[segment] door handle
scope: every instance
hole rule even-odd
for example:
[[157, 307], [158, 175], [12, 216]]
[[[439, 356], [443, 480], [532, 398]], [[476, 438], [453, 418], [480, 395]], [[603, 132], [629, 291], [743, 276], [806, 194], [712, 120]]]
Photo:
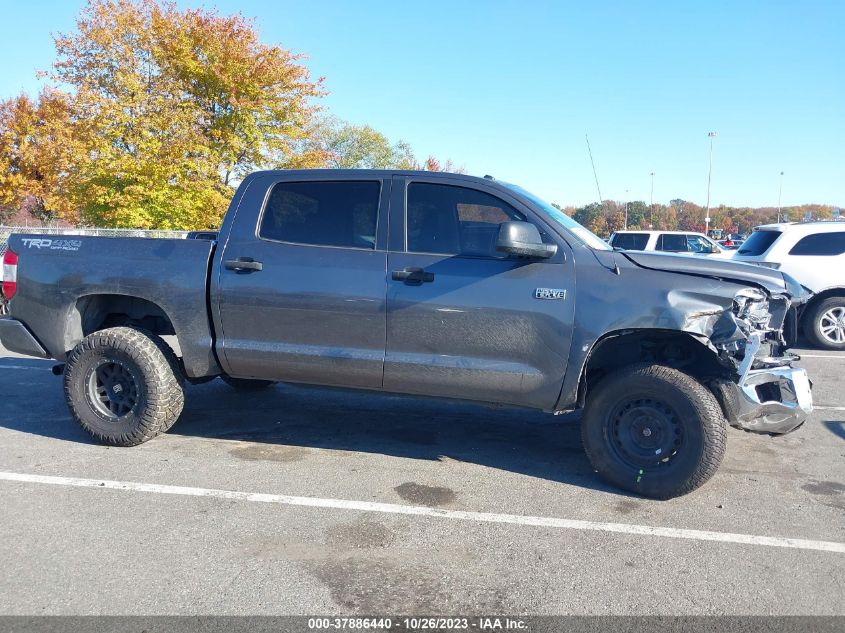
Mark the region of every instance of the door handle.
[[254, 261], [252, 258], [242, 257], [235, 260], [231, 260], [225, 261], [224, 265], [226, 269], [238, 272], [250, 273], [263, 270], [263, 262]]
[[410, 284], [418, 285], [422, 283], [429, 283], [434, 281], [434, 274], [430, 272], [426, 272], [424, 269], [416, 267], [410, 267], [400, 270], [392, 271], [392, 280], [403, 281]]

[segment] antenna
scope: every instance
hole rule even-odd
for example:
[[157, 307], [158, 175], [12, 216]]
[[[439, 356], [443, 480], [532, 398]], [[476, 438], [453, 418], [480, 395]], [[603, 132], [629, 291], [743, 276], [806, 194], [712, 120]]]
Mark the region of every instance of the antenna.
[[591, 149], [588, 136], [585, 132], [585, 137], [593, 172], [598, 194], [599, 200], [600, 205], [603, 204], [603, 199], [601, 193], [598, 179]]

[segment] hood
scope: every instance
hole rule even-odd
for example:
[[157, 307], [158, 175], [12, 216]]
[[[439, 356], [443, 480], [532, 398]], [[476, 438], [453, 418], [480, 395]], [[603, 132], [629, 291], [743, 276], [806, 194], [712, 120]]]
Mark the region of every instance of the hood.
[[757, 265], [739, 263], [726, 259], [653, 252], [617, 251], [639, 267], [667, 272], [701, 276], [745, 284], [751, 284], [762, 287], [772, 294], [783, 294], [788, 290], [782, 273]]

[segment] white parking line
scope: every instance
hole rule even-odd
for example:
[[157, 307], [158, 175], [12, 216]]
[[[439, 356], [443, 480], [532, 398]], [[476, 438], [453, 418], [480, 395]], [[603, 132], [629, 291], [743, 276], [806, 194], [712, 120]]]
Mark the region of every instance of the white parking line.
[[119, 481], [41, 475], [0, 471], [0, 480], [52, 485], [214, 498], [286, 505], [430, 517], [467, 521], [614, 533], [728, 543], [845, 553], [845, 543], [815, 540], [775, 537], [629, 524], [595, 522], [591, 521], [557, 518], [451, 510], [383, 503], [248, 492]]
[[814, 409], [819, 410], [828, 410], [845, 411], [845, 406], [838, 406], [818, 405], [814, 405]]
[[9, 365], [0, 365], [0, 369], [6, 369], [29, 370], [33, 370], [42, 371], [47, 370], [52, 368], [46, 365], [42, 366], [31, 366]]
[[823, 355], [807, 354], [799, 353], [799, 355], [802, 359], [805, 358], [811, 358], [832, 359], [845, 359], [845, 356], [837, 355]]

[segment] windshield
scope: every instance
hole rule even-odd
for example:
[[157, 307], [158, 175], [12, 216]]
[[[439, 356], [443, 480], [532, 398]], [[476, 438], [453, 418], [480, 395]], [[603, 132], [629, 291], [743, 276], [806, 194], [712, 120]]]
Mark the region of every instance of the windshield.
[[613, 247], [577, 222], [555, 207], [520, 187], [509, 183], [498, 181], [499, 182], [536, 204], [549, 220], [561, 226], [576, 237], [581, 242], [587, 246], [596, 250], [612, 251]]

